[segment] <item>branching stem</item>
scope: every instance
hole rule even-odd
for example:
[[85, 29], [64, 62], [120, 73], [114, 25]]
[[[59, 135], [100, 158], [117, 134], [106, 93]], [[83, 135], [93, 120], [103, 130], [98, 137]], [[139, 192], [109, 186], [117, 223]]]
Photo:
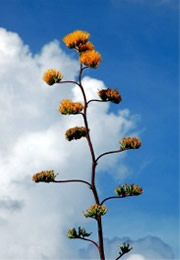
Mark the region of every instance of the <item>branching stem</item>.
[[126, 255], [125, 251], [124, 253], [121, 253], [120, 256], [119, 256], [114, 260], [117, 260], [121, 258], [125, 253]]
[[104, 156], [109, 154], [122, 152], [128, 149], [124, 149], [120, 148], [121, 149], [117, 150], [106, 152], [98, 156], [95, 161], [96, 161], [96, 164], [100, 158]]
[[101, 205], [106, 201], [112, 199], [120, 199], [131, 196], [133, 195], [128, 195], [123, 197], [117, 196], [112, 196], [108, 197], [103, 200], [102, 201], [100, 204]]
[[67, 83], [71, 84], [75, 84], [79, 86], [79, 83], [75, 81], [67, 80], [69, 81], [61, 81], [56, 83], [59, 84], [67, 84]]
[[99, 251], [99, 247], [97, 243], [93, 240], [85, 238], [80, 237], [79, 239], [81, 239], [87, 241], [88, 241], [94, 244], [98, 249]]
[[[85, 126], [87, 130], [87, 134], [86, 137], [90, 151], [92, 159], [91, 179], [91, 189], [93, 193], [96, 204], [100, 205], [99, 204], [99, 199], [95, 183], [95, 172], [97, 163], [95, 157], [94, 149], [91, 140], [90, 135], [88, 129], [89, 129], [88, 125], [87, 116], [87, 100], [85, 92], [83, 88], [81, 80], [83, 71], [86, 67], [83, 68], [82, 64], [80, 64], [80, 67], [79, 80], [78, 84], [82, 92], [83, 97], [84, 101], [84, 113], [82, 113], [84, 121]], [[102, 260], [106, 259], [105, 258], [104, 249], [103, 237], [102, 226], [101, 216], [100, 216], [95, 220], [97, 220], [98, 232], [98, 237], [99, 243], [98, 247], [100, 258]]]
[[88, 101], [87, 104], [87, 105], [91, 102], [107, 102], [109, 101], [105, 101], [96, 99], [92, 99]]
[[88, 182], [84, 180], [78, 179], [73, 179], [71, 180], [54, 180], [55, 183], [64, 183], [77, 182], [84, 183], [90, 186], [91, 189], [91, 184]]

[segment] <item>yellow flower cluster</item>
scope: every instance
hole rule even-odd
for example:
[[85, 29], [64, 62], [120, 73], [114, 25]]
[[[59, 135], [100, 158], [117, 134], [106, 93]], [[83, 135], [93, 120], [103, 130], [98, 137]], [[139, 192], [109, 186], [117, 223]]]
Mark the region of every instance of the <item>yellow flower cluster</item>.
[[81, 54], [79, 60], [80, 58], [80, 62], [89, 67], [94, 68], [98, 68], [96, 67], [100, 64], [101, 60], [101, 56], [97, 51], [93, 50], [89, 50], [87, 51], [86, 51]]
[[123, 149], [137, 149], [141, 146], [141, 142], [138, 138], [134, 137], [124, 137], [120, 142], [122, 150]]
[[64, 42], [68, 48], [75, 48], [79, 46], [81, 44], [85, 44], [87, 42], [90, 35], [88, 32], [79, 30], [77, 30], [65, 36], [63, 39]]
[[33, 175], [32, 180], [38, 183], [39, 182], [48, 182], [46, 183], [52, 182], [56, 179], [55, 178], [57, 175], [54, 174], [54, 170], [49, 170], [45, 171], [42, 171]]
[[114, 103], [118, 104], [120, 103], [122, 99], [117, 89], [114, 90], [109, 88], [107, 89], [102, 89], [98, 91], [98, 94], [100, 98], [104, 101], [110, 101]]
[[72, 102], [72, 101], [68, 99], [65, 99], [60, 102], [59, 111], [60, 113], [65, 115], [68, 114], [77, 114], [81, 112], [84, 107], [81, 103], [76, 102]]
[[51, 69], [47, 70], [44, 74], [42, 79], [49, 85], [52, 85], [56, 83], [59, 83], [63, 77], [64, 76], [60, 73], [62, 72], [60, 72], [55, 69]]
[[102, 205], [95, 204], [91, 205], [89, 209], [88, 208], [86, 212], [84, 212], [84, 216], [86, 217], [97, 218], [97, 216], [105, 215], [106, 214], [108, 210], [105, 205]]
[[73, 127], [75, 128], [71, 128], [66, 131], [65, 136], [68, 141], [70, 141], [74, 139], [75, 140], [80, 139], [82, 137], [86, 137], [87, 133], [87, 131], [85, 127]]
[[79, 57], [80, 62], [85, 65], [92, 68], [97, 68], [101, 61], [101, 55], [96, 51], [95, 50], [94, 45], [89, 41], [88, 41], [90, 34], [87, 32], [79, 30], [77, 30], [65, 36], [63, 39], [64, 42], [68, 48], [74, 48], [78, 52], [80, 56]]

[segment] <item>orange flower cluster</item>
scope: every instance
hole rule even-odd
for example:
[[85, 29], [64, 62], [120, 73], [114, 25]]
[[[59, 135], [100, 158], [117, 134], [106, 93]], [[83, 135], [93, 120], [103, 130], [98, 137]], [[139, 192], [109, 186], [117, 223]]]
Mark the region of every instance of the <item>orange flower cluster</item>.
[[52, 182], [56, 179], [55, 178], [57, 175], [54, 174], [54, 170], [49, 170], [45, 171], [42, 171], [33, 175], [32, 180], [38, 183], [39, 182], [48, 182], [46, 183]]
[[59, 83], [63, 77], [64, 76], [60, 73], [62, 72], [60, 72], [55, 69], [49, 69], [49, 70], [45, 72], [42, 79], [49, 85], [52, 85], [56, 83]]
[[63, 39], [64, 42], [68, 48], [73, 48], [78, 51], [79, 55], [80, 53], [79, 59], [81, 63], [89, 67], [93, 68], [97, 68], [101, 61], [101, 55], [96, 51], [95, 50], [94, 45], [89, 41], [88, 41], [90, 34], [84, 31], [78, 30], [77, 30], [65, 36]]
[[98, 216], [104, 215], [106, 214], [108, 210], [105, 205], [102, 205], [95, 204], [91, 205], [89, 209], [85, 212], [84, 211], [84, 216], [87, 217], [96, 218]]
[[134, 137], [125, 137], [121, 140], [120, 145], [121, 143], [121, 148], [124, 149], [137, 149], [141, 146], [141, 142], [138, 138]]
[[74, 139], [75, 140], [80, 139], [82, 137], [86, 137], [87, 133], [87, 131], [85, 127], [73, 127], [75, 128], [71, 128], [66, 131], [65, 136], [68, 141], [70, 141]]
[[65, 99], [60, 102], [59, 111], [60, 113], [65, 115], [70, 114], [77, 114], [81, 112], [84, 107], [81, 103], [76, 102], [72, 102], [72, 101], [68, 99]]
[[80, 62], [89, 67], [94, 68], [98, 68], [96, 67], [100, 64], [101, 60], [101, 56], [97, 51], [93, 50], [89, 50], [87, 51], [86, 51], [81, 54], [79, 60], [80, 58]]
[[118, 104], [120, 103], [122, 99], [117, 89], [114, 90], [109, 88], [107, 89], [102, 89], [98, 91], [98, 94], [100, 98], [104, 101], [110, 101], [114, 103]]
[[90, 35], [88, 32], [79, 30], [77, 30], [65, 36], [63, 39], [64, 42], [68, 48], [75, 48], [79, 46], [81, 44], [85, 44], [87, 42]]

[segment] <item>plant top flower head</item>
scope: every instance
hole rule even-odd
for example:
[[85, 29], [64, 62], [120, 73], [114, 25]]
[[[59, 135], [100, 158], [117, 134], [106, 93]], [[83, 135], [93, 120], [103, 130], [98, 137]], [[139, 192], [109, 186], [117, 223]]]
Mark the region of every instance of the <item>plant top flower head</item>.
[[94, 204], [92, 205], [91, 205], [89, 209], [86, 210], [86, 212], [84, 212], [84, 216], [86, 217], [97, 218], [97, 216], [101, 216], [106, 214], [108, 210], [105, 205], [102, 205]]
[[45, 171], [42, 171], [33, 175], [32, 180], [38, 183], [39, 182], [45, 182], [49, 183], [50, 182], [54, 182], [55, 178], [56, 178], [57, 174], [55, 176], [54, 171], [55, 170], [49, 170]]
[[77, 114], [81, 112], [83, 110], [84, 106], [80, 103], [76, 102], [72, 102], [72, 101], [68, 99], [65, 99], [60, 102], [59, 111], [60, 113], [65, 115], [70, 114]]
[[118, 104], [120, 103], [122, 99], [117, 89], [114, 90], [109, 88], [107, 89], [102, 89], [98, 91], [98, 94], [100, 98], [104, 101], [110, 101], [114, 103]]
[[101, 55], [99, 54], [100, 53], [94, 50], [88, 50], [86, 51], [81, 54], [80, 55], [79, 59], [81, 63], [89, 67], [93, 68], [97, 68], [101, 61]]
[[86, 137], [87, 135], [87, 129], [84, 127], [73, 127], [75, 128], [71, 128], [66, 131], [65, 136], [68, 141], [80, 139], [82, 137]]
[[63, 76], [60, 71], [58, 71], [55, 69], [50, 69], [48, 70], [44, 73], [42, 80], [43, 79], [48, 85], [52, 85], [56, 83], [59, 83], [63, 77]]
[[80, 30], [77, 30], [65, 36], [63, 39], [64, 42], [68, 48], [73, 48], [77, 47], [81, 44], [85, 44], [88, 40], [90, 35], [88, 32]]
[[141, 146], [141, 142], [138, 138], [134, 137], [124, 137], [120, 142], [122, 151], [124, 149], [137, 149]]

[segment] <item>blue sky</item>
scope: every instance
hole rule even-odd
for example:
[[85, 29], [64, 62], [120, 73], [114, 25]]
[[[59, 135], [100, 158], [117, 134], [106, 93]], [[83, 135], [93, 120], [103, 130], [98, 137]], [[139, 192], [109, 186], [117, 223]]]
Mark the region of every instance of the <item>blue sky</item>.
[[[106, 0], [102, 1], [64, 0], [39, 0], [35, 1], [25, 0], [0, 0], [0, 6], [1, 10], [0, 27], [17, 34], [24, 44], [29, 46], [29, 51], [34, 59], [42, 55], [42, 47], [57, 39], [60, 43], [60, 48], [67, 56], [68, 63], [73, 64], [75, 72], [77, 55], [66, 48], [62, 42], [63, 36], [77, 29], [81, 29], [90, 32], [92, 41], [102, 56], [102, 62], [98, 69], [86, 71], [85, 76], [103, 81], [106, 86], [119, 89], [122, 96], [122, 102], [119, 106], [111, 105], [106, 113], [110, 115], [115, 114], [117, 119], [119, 109], [128, 109], [132, 115], [126, 120], [133, 121], [132, 133], [137, 133], [142, 141], [142, 147], [137, 151], [129, 151], [123, 159], [123, 164], [128, 174], [122, 179], [112, 178], [110, 171], [117, 171], [112, 167], [102, 168], [97, 181], [102, 196], [110, 195], [116, 185], [124, 183], [135, 183], [141, 185], [144, 190], [144, 194], [137, 198], [118, 201], [109, 201], [106, 205], [110, 208], [109, 213], [103, 220], [106, 239], [112, 239], [126, 237], [133, 241], [149, 238], [154, 249], [155, 247], [153, 237], [167, 244], [170, 248], [174, 259], [179, 259], [178, 253], [179, 193], [179, 179], [178, 174], [179, 146], [178, 113], [179, 115], [178, 98], [178, 1], [174, 0], [152, 0], [148, 1], [142, 0]], [[154, 259], [160, 259], [162, 247], [159, 246], [159, 256], [152, 252], [147, 256], [143, 250], [135, 252], [150, 260], [151, 254]], [[75, 77], [76, 73], [69, 70], [69, 74]], [[67, 90], [63, 89], [63, 93], [67, 95]], [[171, 259], [164, 255], [162, 259]], [[117, 125], [115, 119], [113, 129]], [[49, 109], [53, 110], [52, 106], [52, 102]], [[54, 64], [59, 64], [56, 60]], [[105, 135], [105, 139], [110, 137]], [[77, 241], [72, 241], [77, 245]]]

